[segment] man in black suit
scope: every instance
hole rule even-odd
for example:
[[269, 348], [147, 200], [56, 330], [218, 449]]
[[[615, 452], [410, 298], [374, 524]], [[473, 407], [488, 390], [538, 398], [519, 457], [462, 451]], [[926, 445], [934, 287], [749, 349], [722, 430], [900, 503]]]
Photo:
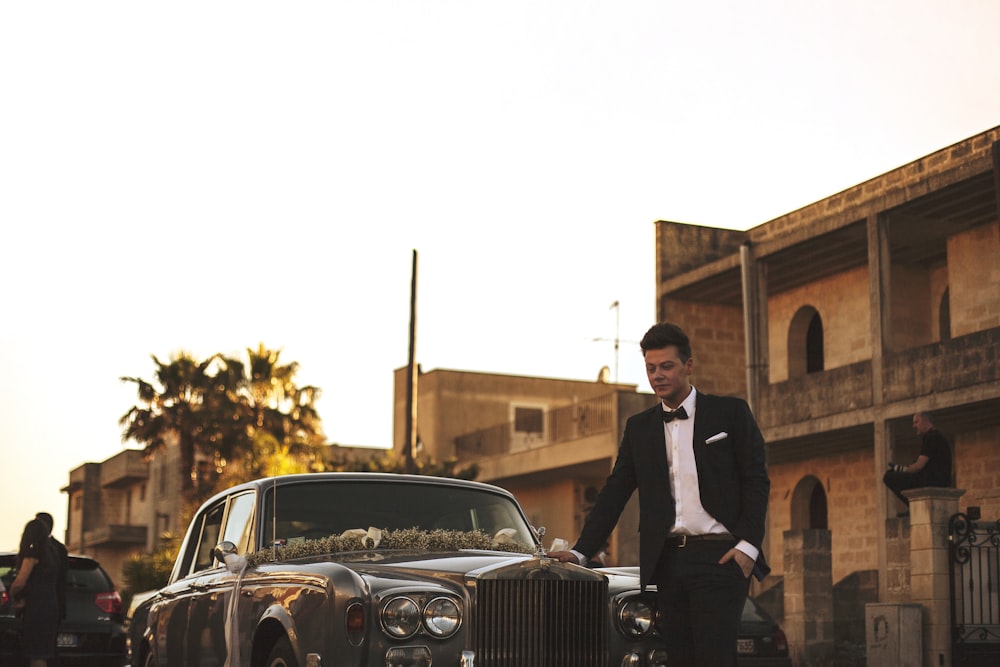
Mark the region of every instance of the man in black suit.
[[764, 440], [745, 400], [701, 394], [689, 382], [694, 369], [689, 338], [678, 326], [663, 322], [650, 328], [641, 341], [649, 384], [662, 403], [628, 418], [616, 462], [572, 550], [552, 552], [548, 556], [566, 562], [584, 563], [604, 545], [631, 495], [638, 488], [640, 520], [640, 575], [642, 587], [653, 583], [657, 588], [661, 630], [667, 643], [670, 665], [735, 666], [737, 634], [751, 574], [761, 579], [770, 571], [761, 550], [770, 485], [766, 468]]

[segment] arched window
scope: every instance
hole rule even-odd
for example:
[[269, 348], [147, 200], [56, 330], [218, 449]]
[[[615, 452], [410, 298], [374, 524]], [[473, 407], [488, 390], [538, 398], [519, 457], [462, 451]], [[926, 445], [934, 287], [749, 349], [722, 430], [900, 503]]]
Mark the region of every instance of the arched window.
[[791, 518], [791, 526], [792, 530], [803, 529], [828, 529], [828, 513], [826, 492], [819, 479], [811, 475], [803, 478], [796, 486], [792, 495]]
[[822, 320], [817, 310], [810, 306], [804, 306], [797, 311], [790, 324], [788, 336], [788, 367], [789, 377], [799, 377], [809, 373], [820, 372], [824, 370], [824, 340]]
[[949, 290], [947, 287], [943, 293], [938, 310], [939, 336], [939, 341], [945, 341], [950, 340], [951, 336], [950, 315], [950, 297]]
[[820, 372], [824, 370], [824, 346], [822, 321], [817, 311], [810, 320], [807, 331], [806, 340], [806, 373]]

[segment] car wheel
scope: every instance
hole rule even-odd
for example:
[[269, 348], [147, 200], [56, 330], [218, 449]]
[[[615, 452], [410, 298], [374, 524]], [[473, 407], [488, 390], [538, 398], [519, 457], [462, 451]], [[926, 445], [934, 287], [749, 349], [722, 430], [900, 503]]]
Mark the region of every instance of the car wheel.
[[282, 637], [272, 648], [268, 656], [266, 663], [266, 667], [297, 667], [297, 662], [290, 643], [287, 637]]

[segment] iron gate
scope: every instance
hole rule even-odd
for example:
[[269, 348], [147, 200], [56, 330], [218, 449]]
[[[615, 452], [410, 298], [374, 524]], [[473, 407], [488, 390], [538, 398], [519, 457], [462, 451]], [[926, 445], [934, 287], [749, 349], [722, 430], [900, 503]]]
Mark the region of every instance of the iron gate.
[[952, 618], [953, 664], [972, 667], [994, 667], [1000, 663], [1000, 594], [997, 589], [1000, 584], [1000, 520], [992, 522], [974, 522], [965, 514], [959, 513], [952, 516], [949, 522], [949, 566]]

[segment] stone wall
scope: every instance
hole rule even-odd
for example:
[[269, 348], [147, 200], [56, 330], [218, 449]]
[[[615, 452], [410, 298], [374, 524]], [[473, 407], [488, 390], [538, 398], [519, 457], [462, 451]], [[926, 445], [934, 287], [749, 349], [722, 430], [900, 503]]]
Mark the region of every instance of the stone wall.
[[657, 252], [657, 274], [660, 281], [682, 274], [704, 264], [738, 253], [746, 236], [746, 232], [704, 226], [685, 224], [678, 224], [667, 221], [661, 221], [656, 226], [656, 244], [658, 248], [669, 249], [669, 252]]
[[1000, 327], [968, 334], [950, 340], [887, 355], [885, 366], [885, 394], [887, 402], [904, 401], [954, 389], [962, 389], [982, 383], [987, 390], [989, 384], [1000, 380]]
[[886, 599], [882, 602], [904, 602], [909, 600], [910, 594], [910, 521], [905, 518], [893, 518], [885, 520], [887, 557], [887, 563], [885, 575], [886, 593]]
[[831, 369], [871, 359], [871, 331], [868, 292], [868, 269], [863, 267], [822, 279], [800, 288], [772, 295], [768, 299], [769, 372], [771, 384], [789, 379], [788, 353], [789, 330], [793, 318], [801, 307], [810, 306], [816, 309], [823, 323], [824, 345], [824, 369]]
[[966, 493], [961, 499], [962, 510], [970, 506], [980, 506], [983, 517], [1000, 517], [1000, 438], [1000, 426], [952, 434], [947, 434], [952, 440], [956, 482], [957, 486], [966, 489]]
[[[820, 480], [826, 493], [829, 527], [833, 550], [832, 577], [835, 583], [860, 572], [878, 568], [877, 546], [878, 540], [878, 528], [875, 507], [875, 493], [882, 491], [881, 480], [875, 481], [873, 456], [870, 448], [852, 451], [813, 459], [768, 466], [771, 483], [766, 541], [770, 553], [780, 554], [782, 534], [792, 528], [792, 500], [795, 488], [802, 479], [812, 475]], [[772, 556], [771, 565], [776, 575], [783, 574], [780, 559]]]
[[936, 322], [937, 316], [932, 314], [931, 273], [923, 268], [893, 265], [891, 275], [891, 334], [892, 338], [891, 349], [900, 350], [928, 344], [932, 342], [932, 322]]
[[831, 555], [830, 532], [826, 530], [808, 529], [785, 531], [784, 536], [784, 609], [785, 613], [783, 627], [789, 642], [789, 652], [795, 664], [813, 667], [833, 666], [834, 653], [832, 584], [830, 576], [830, 561]]
[[1000, 326], [1000, 234], [1000, 223], [988, 224], [948, 238], [948, 265], [951, 284], [950, 294], [952, 333], [958, 335]]
[[762, 427], [796, 423], [823, 416], [847, 412], [872, 406], [872, 371], [870, 362], [858, 362], [821, 373], [815, 373], [760, 387], [758, 399], [757, 417]]
[[694, 362], [694, 373], [692, 381], [699, 391], [713, 394], [746, 396], [745, 351], [742, 309], [710, 304], [671, 300], [665, 304], [663, 319], [677, 324], [682, 327], [691, 339]]

